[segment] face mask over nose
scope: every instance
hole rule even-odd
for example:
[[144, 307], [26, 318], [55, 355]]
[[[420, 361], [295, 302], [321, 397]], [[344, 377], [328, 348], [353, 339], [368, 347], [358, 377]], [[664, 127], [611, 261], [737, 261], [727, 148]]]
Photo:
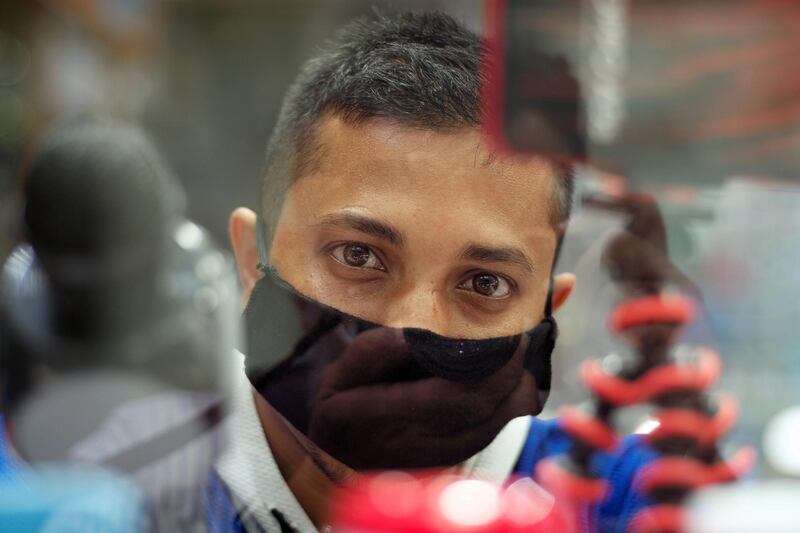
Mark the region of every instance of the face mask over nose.
[[464, 461], [487, 446], [512, 418], [540, 413], [549, 395], [551, 378], [551, 356], [557, 336], [557, 326], [550, 312], [550, 294], [543, 319], [534, 329], [511, 336], [482, 339], [449, 338], [424, 329], [387, 327], [344, 313], [302, 295], [266, 267], [264, 276], [256, 283], [244, 313], [246, 332], [246, 370], [251, 383], [273, 408], [320, 449], [345, 464], [359, 470], [382, 469], [407, 469], [452, 466]]

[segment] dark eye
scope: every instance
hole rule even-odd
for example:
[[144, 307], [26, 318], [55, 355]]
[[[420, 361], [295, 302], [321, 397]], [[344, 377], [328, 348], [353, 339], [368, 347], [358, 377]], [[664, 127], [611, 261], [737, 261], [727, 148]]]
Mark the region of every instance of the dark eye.
[[488, 272], [482, 272], [472, 276], [461, 283], [458, 287], [462, 289], [471, 291], [483, 296], [493, 298], [502, 298], [509, 295], [511, 291], [511, 284], [505, 277]]
[[367, 246], [359, 243], [346, 243], [337, 246], [330, 251], [331, 255], [334, 259], [343, 264], [351, 267], [368, 269], [385, 270], [384, 266], [373, 250]]

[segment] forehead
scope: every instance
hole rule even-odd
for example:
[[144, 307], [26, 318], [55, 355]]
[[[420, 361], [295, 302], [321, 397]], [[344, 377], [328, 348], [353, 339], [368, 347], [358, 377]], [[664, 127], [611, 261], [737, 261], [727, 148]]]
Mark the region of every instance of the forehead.
[[293, 185], [297, 198], [306, 208], [321, 213], [347, 207], [363, 207], [384, 214], [411, 215], [418, 224], [427, 223], [435, 226], [458, 224], [458, 228], [479, 230], [484, 233], [513, 232], [523, 239], [554, 235], [550, 220], [555, 179], [552, 166], [543, 160], [529, 157], [494, 156], [485, 146], [477, 129], [465, 128], [452, 131], [435, 131], [404, 126], [387, 120], [374, 119], [357, 125], [350, 124], [337, 117], [326, 117], [317, 129], [317, 165]]

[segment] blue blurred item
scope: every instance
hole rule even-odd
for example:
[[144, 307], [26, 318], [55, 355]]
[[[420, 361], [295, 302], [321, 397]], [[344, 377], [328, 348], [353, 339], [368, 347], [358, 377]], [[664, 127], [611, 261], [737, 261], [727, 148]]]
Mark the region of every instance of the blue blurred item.
[[5, 428], [5, 422], [4, 418], [0, 413], [0, 480], [4, 480], [13, 476], [14, 468], [13, 461], [6, 443], [7, 443], [7, 438]]
[[[648, 446], [639, 435], [631, 435], [623, 440], [613, 453], [597, 453], [593, 460], [595, 469], [608, 484], [610, 492], [598, 505], [585, 506], [579, 510], [579, 530], [583, 532], [623, 533], [629, 529], [632, 518], [649, 503], [646, 497], [635, 487], [634, 478], [641, 469], [658, 457], [657, 452]], [[571, 436], [559, 425], [558, 419], [544, 420], [533, 418], [528, 436], [514, 471], [515, 475], [532, 476], [541, 460], [567, 452], [574, 443]]]
[[24, 472], [20, 470], [16, 476], [0, 476], [0, 531], [49, 533], [53, 532], [66, 533], [78, 532], [131, 533], [145, 530], [147, 523], [141, 497], [133, 485], [122, 478], [100, 470], [75, 467], [63, 469], [48, 469]]

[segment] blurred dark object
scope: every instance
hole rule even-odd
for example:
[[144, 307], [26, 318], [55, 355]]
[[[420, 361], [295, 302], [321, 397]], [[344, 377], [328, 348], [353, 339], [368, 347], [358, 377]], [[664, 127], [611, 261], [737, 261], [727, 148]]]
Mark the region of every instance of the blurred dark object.
[[505, 149], [587, 162], [604, 171], [626, 176], [635, 181], [698, 185], [717, 184], [729, 177], [746, 175], [790, 180], [800, 178], [800, 73], [794, 66], [800, 42], [800, 4], [792, 1], [744, 0], [656, 0], [643, 2], [623, 0], [490, 0], [487, 27], [493, 51], [489, 85], [489, 131], [496, 143]]
[[147, 140], [133, 127], [107, 121], [80, 121], [55, 127], [34, 155], [26, 183], [24, 216], [19, 225], [19, 244], [3, 266], [0, 307], [5, 345], [0, 357], [0, 400], [10, 425], [13, 445], [25, 461], [35, 464], [58, 462], [99, 464], [133, 477], [151, 503], [155, 530], [170, 530], [200, 516], [202, 492], [211, 466], [223, 446], [222, 421], [237, 320], [235, 277], [230, 259], [216, 249], [202, 229], [183, 219], [183, 198], [176, 184]]
[[[672, 263], [668, 247], [667, 230], [660, 208], [653, 197], [643, 194], [617, 196], [595, 194], [582, 198], [583, 205], [608, 212], [621, 214], [626, 220], [625, 227], [611, 237], [605, 245], [602, 258], [603, 265], [614, 282], [632, 295], [641, 294], [657, 294], [664, 288], [679, 291], [700, 301], [701, 293], [694, 283]], [[686, 211], [685, 216], [699, 218], [706, 214], [699, 210]]]
[[52, 324], [55, 334], [67, 339], [91, 343], [99, 339], [117, 339], [148, 326], [145, 322], [168, 315], [160, 290], [158, 274], [166, 268], [170, 220], [184, 210], [176, 186], [154, 153], [134, 130], [127, 130], [111, 124], [80, 124], [61, 128], [47, 138], [35, 156], [24, 186], [25, 206], [21, 231], [23, 240], [29, 243], [52, 291]]
[[338, 492], [334, 497], [331, 509], [331, 524], [334, 532], [395, 533], [451, 533], [455, 532], [486, 533], [540, 533], [549, 532], [570, 533], [577, 531], [576, 524], [561, 502], [529, 478], [511, 479], [505, 485], [483, 480], [471, 479], [440, 472], [407, 473], [391, 471], [371, 476], [364, 476]]

